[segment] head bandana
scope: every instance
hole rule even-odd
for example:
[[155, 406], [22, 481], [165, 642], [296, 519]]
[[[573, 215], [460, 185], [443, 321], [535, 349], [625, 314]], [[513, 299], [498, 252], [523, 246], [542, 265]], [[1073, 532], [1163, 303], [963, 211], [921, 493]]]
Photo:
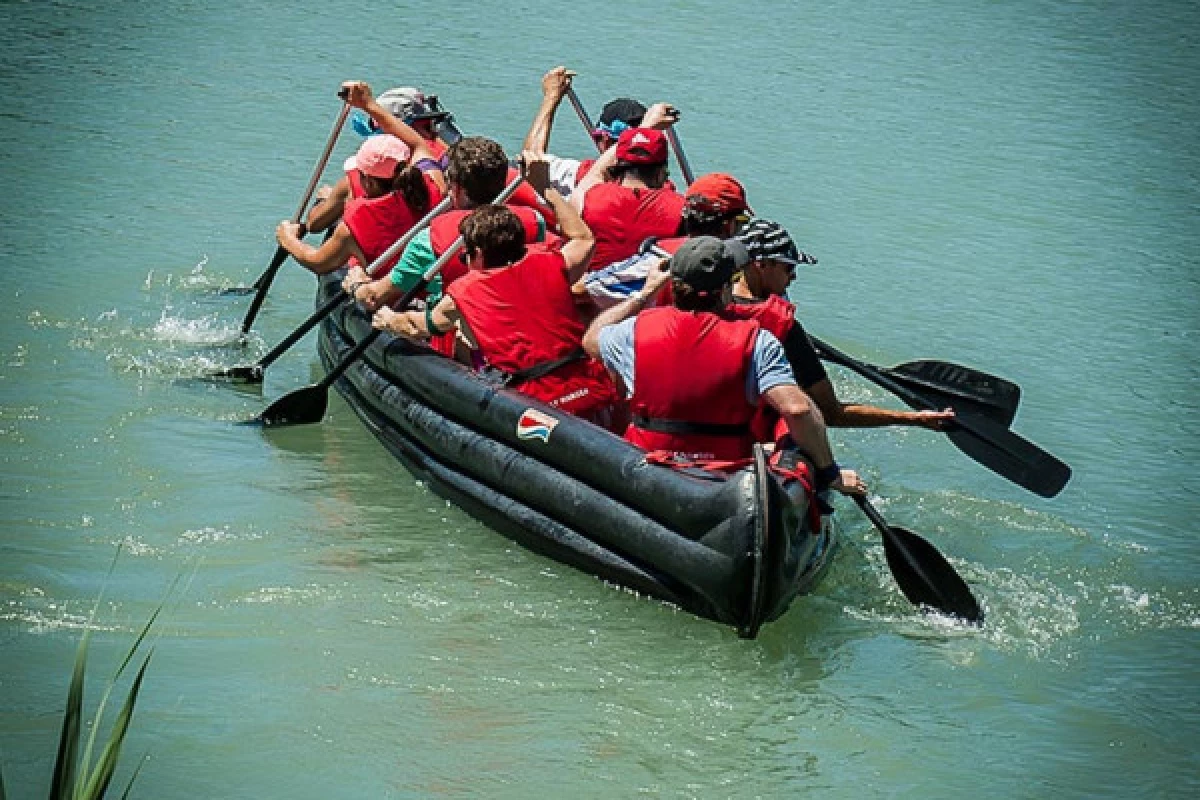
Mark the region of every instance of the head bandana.
[[379, 134], [381, 132], [374, 124], [370, 116], [365, 112], [357, 108], [351, 116], [351, 123], [353, 128], [360, 136], [367, 137]]

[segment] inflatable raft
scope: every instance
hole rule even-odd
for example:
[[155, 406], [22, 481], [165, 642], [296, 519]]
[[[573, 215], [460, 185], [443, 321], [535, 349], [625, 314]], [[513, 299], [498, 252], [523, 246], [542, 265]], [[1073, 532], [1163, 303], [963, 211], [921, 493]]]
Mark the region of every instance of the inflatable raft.
[[[373, 434], [413, 473], [441, 495], [491, 527], [532, 550], [607, 580], [674, 604], [697, 615], [735, 626], [740, 636], [753, 638], [763, 624], [782, 616], [797, 595], [811, 590], [826, 569], [837, 543], [830, 526], [814, 522], [802, 484], [770, 471], [760, 450], [753, 466], [726, 477], [696, 469], [679, 469], [647, 463], [644, 452], [609, 432], [495, 384], [427, 347], [384, 334], [334, 385]], [[371, 330], [368, 316], [352, 303], [330, 315], [321, 327], [318, 350], [327, 371]], [[318, 307], [340, 290], [340, 272], [319, 281]]]

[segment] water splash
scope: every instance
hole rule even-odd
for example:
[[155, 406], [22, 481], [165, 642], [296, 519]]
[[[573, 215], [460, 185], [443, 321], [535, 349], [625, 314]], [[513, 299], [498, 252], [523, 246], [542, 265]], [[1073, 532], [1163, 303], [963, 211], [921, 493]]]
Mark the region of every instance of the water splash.
[[224, 347], [240, 343], [242, 336], [240, 325], [220, 321], [218, 313], [214, 313], [198, 319], [189, 319], [172, 315], [172, 309], [169, 305], [162, 313], [159, 320], [151, 330], [151, 336], [160, 341], [196, 346]]

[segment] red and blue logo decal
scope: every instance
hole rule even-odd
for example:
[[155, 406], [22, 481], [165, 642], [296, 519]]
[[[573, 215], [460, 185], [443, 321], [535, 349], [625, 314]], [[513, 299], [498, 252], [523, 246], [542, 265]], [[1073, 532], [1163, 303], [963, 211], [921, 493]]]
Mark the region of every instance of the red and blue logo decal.
[[552, 432], [559, 422], [556, 418], [532, 408], [528, 408], [521, 415], [517, 423], [516, 432], [519, 439], [539, 439], [547, 444]]

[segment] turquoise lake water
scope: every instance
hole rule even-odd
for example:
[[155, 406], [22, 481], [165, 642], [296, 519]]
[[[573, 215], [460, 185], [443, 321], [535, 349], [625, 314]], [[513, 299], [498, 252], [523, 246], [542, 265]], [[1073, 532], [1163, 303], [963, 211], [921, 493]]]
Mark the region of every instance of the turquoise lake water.
[[[0, 155], [4, 314], [0, 340], [0, 766], [10, 798], [46, 796], [74, 650], [118, 544], [123, 546], [95, 621], [88, 699], [92, 705], [142, 622], [168, 596], [118, 782], [147, 754], [133, 797], [1193, 797], [1200, 793], [1200, 476], [1200, 5], [1168, 2], [814, 3], [399, 4], [167, 3], [0, 3]], [[248, 302], [213, 290], [254, 280], [274, 252], [273, 227], [293, 211], [338, 110], [339, 81], [363, 77], [377, 89], [413, 83], [439, 95], [465, 129], [517, 147], [540, 98], [540, 75], [559, 62], [578, 70], [577, 90], [593, 115], [615, 94], [669, 100], [684, 112], [679, 131], [696, 171], [728, 170], [744, 181], [756, 212], [784, 223], [821, 264], [803, 271], [792, 291], [808, 330], [877, 365], [939, 357], [1007, 376], [1025, 391], [1014, 428], [1070, 463], [1076, 475], [1060, 497], [1043, 501], [982, 468], [933, 432], [899, 429], [834, 431], [838, 459], [865, 474], [887, 518], [920, 532], [951, 558], [987, 609], [987, 625], [975, 630], [916, 613], [893, 586], [878, 535], [848, 502], [838, 511], [845, 544], [826, 582], [753, 640], [526, 552], [442, 501], [397, 464], [337, 397], [322, 425], [265, 432], [232, 425], [321, 374], [311, 340], [271, 366], [262, 394], [177, 381], [259, 356], [310, 312], [313, 281], [290, 264], [272, 289], [248, 350], [231, 345]], [[856, 376], [834, 371], [841, 396], [888, 406], [897, 401]], [[564, 107], [552, 149], [584, 156], [590, 144]], [[356, 135], [345, 134], [333, 164], [354, 150]]]

